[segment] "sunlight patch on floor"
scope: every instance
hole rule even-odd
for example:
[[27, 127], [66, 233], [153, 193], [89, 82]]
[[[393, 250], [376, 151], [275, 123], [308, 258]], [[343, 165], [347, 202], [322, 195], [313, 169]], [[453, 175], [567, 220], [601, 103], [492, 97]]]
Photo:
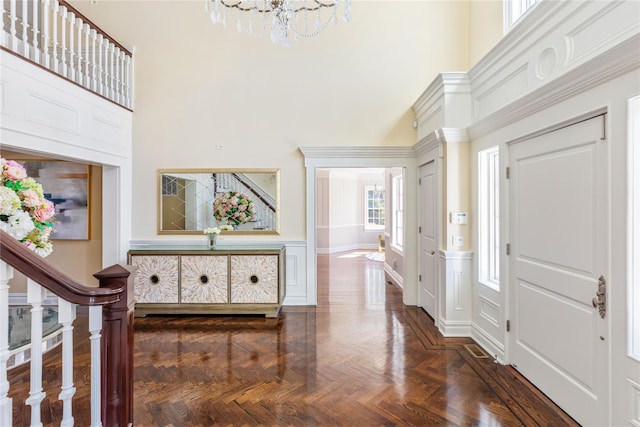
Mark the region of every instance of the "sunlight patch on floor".
[[338, 256], [336, 257], [339, 258], [355, 258], [366, 255], [367, 254], [371, 252], [365, 251], [356, 251], [354, 252], [350, 252], [346, 254]]

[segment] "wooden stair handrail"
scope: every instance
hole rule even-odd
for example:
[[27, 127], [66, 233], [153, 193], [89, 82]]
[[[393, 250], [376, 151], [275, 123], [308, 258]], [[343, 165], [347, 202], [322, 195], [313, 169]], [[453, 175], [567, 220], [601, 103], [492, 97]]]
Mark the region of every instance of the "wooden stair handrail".
[[28, 249], [7, 233], [0, 229], [0, 258], [15, 269], [38, 283], [51, 292], [74, 304], [92, 306], [113, 304], [122, 298], [126, 290], [126, 286], [103, 288], [91, 287], [77, 282], [32, 251]]

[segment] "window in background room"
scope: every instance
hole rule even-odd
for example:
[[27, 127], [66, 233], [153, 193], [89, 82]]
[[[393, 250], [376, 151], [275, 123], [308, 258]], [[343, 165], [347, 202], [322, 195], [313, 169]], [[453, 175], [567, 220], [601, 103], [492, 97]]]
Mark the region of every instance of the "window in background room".
[[385, 225], [385, 192], [383, 188], [378, 186], [365, 186], [365, 230], [383, 230]]
[[500, 268], [499, 209], [499, 147], [495, 146], [486, 150], [479, 152], [478, 165], [478, 176], [479, 226], [479, 282], [498, 291], [500, 286]]
[[504, 7], [503, 8], [504, 32], [506, 34], [519, 22], [520, 18], [524, 15], [536, 4], [536, 0], [503, 0]]
[[398, 175], [393, 177], [392, 182], [392, 189], [393, 193], [392, 204], [393, 219], [392, 230], [392, 245], [399, 249], [403, 248], [404, 217], [403, 202], [403, 175]]

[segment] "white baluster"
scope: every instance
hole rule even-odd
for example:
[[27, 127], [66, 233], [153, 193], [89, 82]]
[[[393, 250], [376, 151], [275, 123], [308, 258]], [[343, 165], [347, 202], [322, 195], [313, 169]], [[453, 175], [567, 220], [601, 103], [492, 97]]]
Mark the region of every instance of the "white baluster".
[[22, 55], [27, 58], [30, 58], [29, 53], [30, 53], [29, 49], [28, 36], [28, 1], [22, 1], [22, 14], [21, 18], [22, 26]]
[[34, 61], [40, 65], [40, 52], [38, 40], [39, 38], [39, 27], [38, 10], [40, 6], [40, 1], [33, 1], [33, 10], [32, 17], [33, 15], [32, 24], [33, 43], [34, 53]]
[[61, 427], [70, 427], [74, 425], [74, 421], [72, 409], [72, 399], [76, 390], [73, 383], [73, 323], [76, 318], [76, 305], [62, 299], [58, 297], [58, 304], [59, 312], [58, 316], [59, 322], [62, 326], [62, 379], [61, 392], [58, 397], [63, 403], [63, 418], [61, 422]]
[[53, 24], [52, 34], [53, 38], [52, 48], [53, 60], [53, 69], [56, 73], [60, 71], [59, 67], [58, 50], [58, 32], [59, 10], [59, 4], [57, 0], [54, 0], [52, 4], [53, 20], [52, 18]]
[[77, 76], [75, 81], [81, 84], [83, 83], [82, 62], [86, 59], [82, 51], [82, 37], [83, 23], [81, 19], [77, 17], [76, 22], [77, 20], [77, 51], [76, 55], [77, 63]]
[[42, 48], [44, 60], [43, 64], [46, 68], [50, 68], [51, 64], [50, 58], [49, 47], [50, 35], [49, 30], [50, 0], [43, 0], [43, 27], [42, 31], [43, 37], [43, 44]]
[[61, 38], [60, 42], [61, 50], [61, 73], [64, 77], [68, 76], [66, 54], [67, 50], [66, 43], [67, 43], [66, 38], [67, 16], [67, 8], [64, 6], [59, 6], [61, 21], [60, 19], [61, 29]]
[[31, 312], [31, 350], [30, 373], [30, 393], [24, 404], [31, 405], [31, 426], [42, 426], [41, 417], [41, 403], [46, 395], [43, 390], [42, 385], [42, 343], [43, 335], [42, 331], [43, 327], [42, 322], [42, 304], [45, 298], [45, 291], [43, 287], [31, 279], [28, 279], [27, 302], [32, 305]]
[[103, 71], [104, 73], [103, 64], [103, 48], [104, 38], [102, 34], [98, 34], [98, 83], [97, 87], [95, 91], [100, 94], [104, 94], [103, 77]]
[[69, 78], [73, 81], [75, 81], [75, 73], [74, 58], [75, 54], [74, 45], [74, 39], [75, 13], [69, 11], [68, 15], [69, 35], [69, 46], [68, 50], [69, 54]]
[[110, 43], [109, 48], [110, 70], [109, 75], [110, 73], [110, 89], [108, 98], [112, 100], [116, 100], [116, 90], [115, 67], [116, 63], [115, 59], [116, 51], [116, 47], [114, 43]]
[[8, 398], [8, 394], [10, 386], [7, 376], [7, 363], [9, 356], [9, 343], [8, 338], [9, 326], [8, 309], [9, 283], [13, 276], [13, 268], [3, 261], [0, 261], [0, 426], [8, 426], [12, 425], [12, 399]]
[[15, 52], [18, 52], [18, 42], [16, 26], [17, 15], [16, 0], [10, 0], [9, 14], [10, 22], [11, 49]]
[[97, 36], [97, 31], [92, 28], [91, 33], [92, 44], [91, 42], [92, 57], [91, 64], [92, 62], [91, 81], [91, 88], [93, 91], [97, 91], [98, 85], [98, 81], [97, 76], [98, 72], [98, 68], [96, 60]]
[[84, 78], [82, 84], [87, 88], [91, 88], [90, 68], [90, 64], [89, 57], [91, 48], [90, 47], [90, 36], [91, 30], [88, 24], [85, 23], [83, 26], [85, 34], [85, 57]]
[[126, 58], [126, 92], [127, 100], [126, 107], [133, 108], [133, 77], [132, 79], [133, 71], [133, 62], [132, 57], [127, 55]]
[[89, 306], [89, 325], [91, 349], [91, 427], [98, 427], [102, 426], [101, 419], [101, 339], [102, 317], [102, 306]]
[[124, 52], [118, 48], [118, 54], [117, 59], [118, 61], [116, 69], [116, 79], [118, 83], [116, 87], [117, 87], [116, 94], [116, 102], [121, 103], [119, 104], [124, 104], [123, 75], [124, 77]]
[[121, 90], [120, 72], [121, 68], [120, 64], [121, 56], [121, 52], [120, 48], [116, 46], [115, 49], [115, 55], [114, 60], [115, 64], [114, 69], [114, 96], [113, 101], [120, 103], [121, 101], [121, 96], [120, 98]]

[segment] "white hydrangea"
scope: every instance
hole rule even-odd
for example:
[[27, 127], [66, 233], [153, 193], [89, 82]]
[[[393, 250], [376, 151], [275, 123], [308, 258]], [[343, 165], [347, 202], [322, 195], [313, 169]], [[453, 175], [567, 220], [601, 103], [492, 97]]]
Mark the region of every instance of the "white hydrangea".
[[52, 243], [51, 242], [47, 242], [43, 247], [35, 247], [34, 252], [38, 255], [42, 257], [46, 257], [52, 253], [53, 247]]
[[0, 186], [0, 215], [4, 215], [9, 216], [13, 215], [16, 211], [21, 210], [21, 201], [18, 195], [11, 189], [4, 186]]
[[24, 211], [20, 210], [11, 215], [8, 219], [8, 227], [7, 232], [17, 240], [21, 240], [25, 238], [31, 231], [35, 229], [35, 225], [29, 214]]

